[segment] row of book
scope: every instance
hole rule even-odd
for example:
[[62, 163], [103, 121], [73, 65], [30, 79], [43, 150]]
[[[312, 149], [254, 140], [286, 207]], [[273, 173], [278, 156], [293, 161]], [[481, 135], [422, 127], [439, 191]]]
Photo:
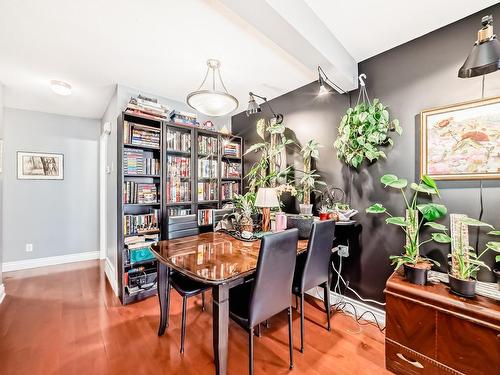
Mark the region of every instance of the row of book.
[[217, 200], [217, 183], [216, 181], [212, 181], [210, 182], [198, 182], [197, 189], [197, 193], [198, 201], [206, 201]]
[[209, 225], [213, 224], [213, 209], [202, 209], [198, 210], [198, 225]]
[[222, 161], [221, 164], [222, 174], [222, 178], [240, 178], [241, 176], [241, 165], [240, 163], [228, 162]]
[[143, 150], [129, 149], [125, 148], [123, 155], [123, 170], [124, 174], [137, 175], [147, 174], [150, 175], [156, 175], [160, 174], [160, 163], [158, 159], [145, 157], [145, 154]]
[[139, 146], [152, 147], [160, 148], [160, 132], [151, 130], [151, 131], [139, 128], [132, 127], [131, 134], [131, 144]]
[[199, 159], [198, 162], [198, 178], [201, 179], [206, 179], [211, 178], [215, 179], [218, 178], [218, 169], [217, 160], [203, 159]]
[[167, 203], [174, 203], [189, 202], [191, 199], [191, 190], [189, 181], [182, 182], [178, 180], [168, 180], [166, 187], [166, 199]]
[[218, 145], [217, 138], [209, 136], [199, 135], [198, 136], [198, 153], [204, 155], [217, 155], [218, 151]]
[[167, 128], [167, 150], [172, 151], [189, 152], [191, 149], [191, 134], [187, 132], [178, 131], [171, 128]]
[[168, 176], [169, 178], [182, 177], [190, 177], [190, 167], [191, 161], [189, 157], [182, 157], [178, 156], [168, 155], [167, 158], [167, 164]]
[[199, 124], [197, 120], [196, 114], [175, 110], [171, 112], [171, 121], [175, 123], [176, 124], [181, 125], [198, 126]]
[[237, 157], [241, 157], [241, 147], [239, 143], [229, 142], [223, 142], [222, 151], [222, 155], [225, 156]]
[[176, 207], [172, 207], [168, 209], [168, 215], [171, 216], [183, 216], [190, 215], [191, 213], [191, 209], [189, 208]]
[[159, 230], [159, 209], [151, 209], [150, 213], [146, 214], [132, 215], [124, 215], [123, 226], [124, 235], [129, 235], [146, 234], [149, 232], [154, 232]]
[[169, 118], [169, 109], [163, 105], [159, 103], [157, 99], [151, 98], [146, 97], [142, 95], [138, 95], [137, 97], [131, 97], [125, 111], [127, 113], [135, 114], [149, 118], [163, 120]]
[[157, 184], [138, 183], [131, 181], [127, 181], [123, 183], [123, 203], [128, 204], [143, 204], [158, 203], [159, 199]]
[[235, 198], [236, 194], [239, 194], [239, 183], [237, 182], [224, 182], [222, 183], [221, 184], [221, 200], [231, 200]]
[[141, 243], [151, 245], [149, 244], [155, 243], [159, 241], [159, 234], [147, 234], [143, 235], [139, 235], [126, 237], [124, 240], [124, 243], [127, 248], [137, 248], [137, 244]]

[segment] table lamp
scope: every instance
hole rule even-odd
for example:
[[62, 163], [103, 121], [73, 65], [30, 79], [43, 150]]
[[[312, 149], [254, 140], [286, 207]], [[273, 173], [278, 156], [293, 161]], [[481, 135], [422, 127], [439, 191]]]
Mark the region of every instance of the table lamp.
[[279, 203], [276, 191], [274, 188], [259, 188], [258, 192], [256, 197], [255, 206], [262, 208], [263, 215], [263, 219], [262, 230], [265, 232], [269, 231], [270, 227], [270, 208], [275, 207], [279, 207]]

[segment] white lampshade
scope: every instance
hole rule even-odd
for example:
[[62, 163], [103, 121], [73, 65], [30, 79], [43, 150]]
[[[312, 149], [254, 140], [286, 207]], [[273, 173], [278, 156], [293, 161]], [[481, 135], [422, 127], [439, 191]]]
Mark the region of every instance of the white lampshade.
[[268, 208], [275, 207], [279, 207], [279, 203], [276, 191], [274, 188], [259, 188], [256, 199], [255, 204], [256, 207]]

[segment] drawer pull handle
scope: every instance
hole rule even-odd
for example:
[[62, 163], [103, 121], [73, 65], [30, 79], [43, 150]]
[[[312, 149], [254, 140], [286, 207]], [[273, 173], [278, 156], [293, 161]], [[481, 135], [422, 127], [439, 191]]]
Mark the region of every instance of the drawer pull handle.
[[406, 358], [403, 354], [399, 353], [397, 353], [397, 356], [401, 359], [407, 362], [417, 368], [423, 369], [424, 367], [420, 362], [411, 360]]

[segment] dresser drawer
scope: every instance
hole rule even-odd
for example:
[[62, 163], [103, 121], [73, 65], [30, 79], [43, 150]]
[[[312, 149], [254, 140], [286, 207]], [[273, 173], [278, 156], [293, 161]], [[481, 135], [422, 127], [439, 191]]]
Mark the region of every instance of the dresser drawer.
[[426, 375], [449, 374], [460, 374], [452, 369], [442, 365], [431, 359], [419, 353], [386, 339], [385, 347], [386, 369], [396, 374], [407, 375], [417, 375], [422, 374]]

